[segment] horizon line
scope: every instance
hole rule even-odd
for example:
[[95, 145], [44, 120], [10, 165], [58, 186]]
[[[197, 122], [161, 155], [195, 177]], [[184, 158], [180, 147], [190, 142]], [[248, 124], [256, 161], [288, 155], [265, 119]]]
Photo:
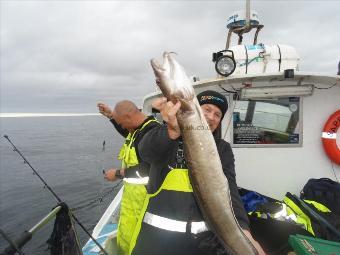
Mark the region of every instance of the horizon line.
[[0, 118], [5, 118], [24, 117], [63, 117], [80, 116], [91, 116], [102, 115], [99, 113], [0, 113]]

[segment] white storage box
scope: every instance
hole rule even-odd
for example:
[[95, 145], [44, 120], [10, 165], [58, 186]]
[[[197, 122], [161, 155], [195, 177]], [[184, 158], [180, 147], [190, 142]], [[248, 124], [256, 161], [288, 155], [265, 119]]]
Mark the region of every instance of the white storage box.
[[291, 69], [298, 70], [299, 57], [295, 49], [288, 45], [282, 45], [280, 44], [271, 46], [267, 45], [260, 44], [256, 45], [239, 45], [228, 48], [233, 51], [236, 63], [236, 68], [233, 74], [252, 74], [265, 73], [282, 72], [287, 69]]

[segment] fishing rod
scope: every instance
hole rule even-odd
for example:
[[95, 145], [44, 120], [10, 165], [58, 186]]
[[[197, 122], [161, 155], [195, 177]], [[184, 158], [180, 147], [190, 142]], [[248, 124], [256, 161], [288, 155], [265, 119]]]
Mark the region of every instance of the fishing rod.
[[[56, 200], [60, 203], [62, 203], [62, 201], [47, 183], [39, 174], [28, 161], [14, 144], [13, 144], [8, 135], [4, 135], [4, 137], [13, 147], [14, 148], [13, 151], [17, 152], [21, 157], [24, 161], [24, 163], [28, 165], [31, 168], [35, 175], [37, 175], [40, 180], [44, 183], [45, 187], [49, 190]], [[83, 230], [93, 241], [100, 249], [105, 255], [109, 255], [108, 254], [104, 249], [95, 239], [88, 231], [78, 219], [70, 210], [69, 212], [72, 217], [78, 224]], [[24, 242], [19, 248], [23, 246], [25, 244]]]

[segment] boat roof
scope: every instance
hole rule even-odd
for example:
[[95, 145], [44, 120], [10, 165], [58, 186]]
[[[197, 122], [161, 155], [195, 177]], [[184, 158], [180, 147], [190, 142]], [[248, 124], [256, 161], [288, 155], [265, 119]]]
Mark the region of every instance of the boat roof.
[[[301, 72], [295, 71], [293, 78], [285, 78], [283, 72], [270, 73], [260, 74], [250, 74], [234, 75], [227, 77], [219, 77], [210, 79], [206, 79], [201, 81], [193, 82], [194, 89], [198, 92], [209, 88], [212, 89], [215, 85], [216, 89], [221, 86], [228, 85], [236, 88], [240, 88], [247, 84], [250, 84], [255, 87], [262, 86], [272, 86], [293, 85], [312, 84], [316, 86], [322, 86], [327, 87], [336, 85], [340, 87], [340, 75], [317, 74], [315, 73]], [[162, 93], [157, 87], [157, 91], [147, 94], [143, 99], [143, 110], [150, 111], [149, 107], [150, 103], [153, 99], [158, 97], [162, 95]]]

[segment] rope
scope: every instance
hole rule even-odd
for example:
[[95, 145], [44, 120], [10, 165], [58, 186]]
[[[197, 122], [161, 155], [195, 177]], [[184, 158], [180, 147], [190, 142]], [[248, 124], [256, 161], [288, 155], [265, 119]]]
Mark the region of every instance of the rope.
[[336, 83], [328, 87], [324, 88], [314, 86], [315, 89], [320, 89], [318, 90], [325, 89], [329, 89], [337, 85], [339, 83]]
[[103, 199], [106, 198], [119, 188], [121, 187], [122, 180], [119, 181], [119, 182], [112, 187], [107, 191], [104, 192], [100, 194], [94, 199], [93, 200], [86, 203], [87, 204], [82, 205], [72, 208], [71, 207], [71, 211], [76, 211], [84, 209], [89, 207], [96, 203], [101, 203], [105, 200]]

